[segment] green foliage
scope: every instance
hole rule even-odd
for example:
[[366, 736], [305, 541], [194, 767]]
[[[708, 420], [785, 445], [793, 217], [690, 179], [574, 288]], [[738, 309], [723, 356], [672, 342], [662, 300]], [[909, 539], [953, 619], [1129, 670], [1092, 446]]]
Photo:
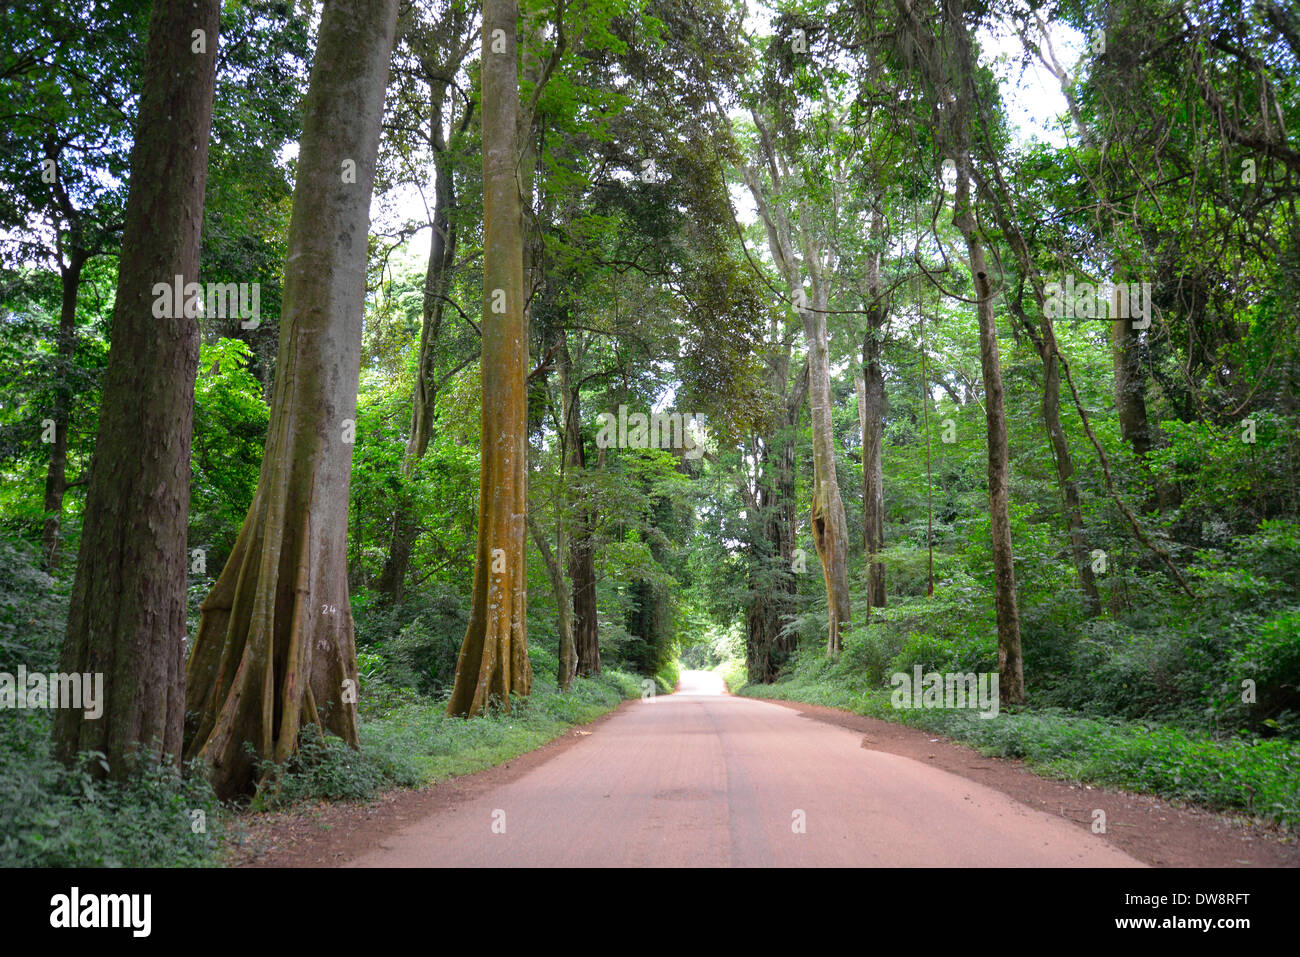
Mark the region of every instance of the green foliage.
[[[169, 767], [144, 767], [121, 783], [97, 780], [90, 772], [102, 758], [94, 753], [85, 753], [71, 769], [54, 760], [48, 748], [53, 714], [45, 710], [6, 710], [0, 713], [0, 866], [110, 867], [202, 866], [210, 862], [222, 839], [224, 812], [202, 778], [192, 773], [182, 777]], [[0, 670], [13, 674], [21, 663], [31, 672], [57, 671], [67, 598], [36, 565], [36, 558], [29, 547], [0, 540]], [[199, 834], [192, 829], [194, 811], [203, 811], [205, 829]]]
[[[373, 667], [389, 686], [413, 689], [423, 695], [438, 696], [450, 690], [453, 683], [457, 656], [468, 625], [468, 604], [465, 597], [449, 586], [436, 583], [415, 593], [399, 606], [388, 606], [377, 602], [373, 594], [360, 596], [353, 602], [358, 648], [368, 653]], [[361, 688], [363, 697], [369, 683], [363, 680]]]
[[733, 658], [725, 661], [716, 666], [713, 670], [721, 676], [731, 694], [739, 694], [746, 685], [748, 680], [747, 668], [743, 659]]
[[[102, 757], [89, 751], [70, 769], [51, 758], [48, 745], [51, 722], [48, 711], [7, 712], [0, 724], [0, 867], [141, 867], [209, 865], [221, 844], [226, 814], [200, 774], [179, 775], [171, 767], [147, 766], [120, 783], [97, 780], [89, 771]], [[197, 834], [193, 826], [202, 819], [203, 831]]]
[[355, 751], [336, 739], [320, 739], [312, 731], [304, 731], [302, 752], [284, 769], [277, 772], [274, 783], [259, 799], [259, 807], [278, 807], [310, 799], [366, 801], [384, 789], [415, 786], [482, 770], [546, 743], [574, 725], [589, 722], [627, 698], [640, 696], [639, 680], [633, 676], [609, 668], [596, 678], [577, 678], [568, 694], [557, 693], [553, 679], [539, 669], [531, 696], [513, 699], [509, 713], [498, 707], [469, 720], [445, 714], [445, 699], [414, 698], [391, 706], [383, 713], [361, 723], [362, 750]]
[[267, 776], [252, 805], [254, 811], [288, 806], [307, 800], [349, 801], [356, 802], [371, 800], [382, 788], [413, 787], [421, 783], [411, 764], [393, 760], [387, 754], [356, 750], [337, 737], [323, 735], [315, 725], [309, 725], [300, 733], [297, 752], [282, 766], [261, 765], [257, 773]]
[[55, 580], [39, 568], [36, 554], [30, 546], [0, 539], [0, 670], [13, 674], [20, 663], [32, 671], [47, 672], [56, 670], [67, 607], [66, 596], [58, 591]]
[[192, 447], [193, 469], [191, 492], [190, 547], [207, 549], [208, 574], [215, 577], [228, 556], [255, 493], [269, 421], [269, 409], [263, 398], [262, 385], [248, 372], [253, 350], [241, 340], [225, 338], [201, 345], [199, 371], [195, 386], [194, 430]]
[[670, 694], [674, 692], [679, 681], [681, 668], [680, 663], [676, 658], [669, 658], [655, 674], [655, 680], [660, 692], [666, 694]]

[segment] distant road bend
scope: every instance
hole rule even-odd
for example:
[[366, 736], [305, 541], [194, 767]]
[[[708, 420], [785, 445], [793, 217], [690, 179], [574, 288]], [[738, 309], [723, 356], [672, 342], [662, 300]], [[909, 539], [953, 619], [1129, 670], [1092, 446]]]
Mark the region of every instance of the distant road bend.
[[721, 679], [709, 672], [683, 671], [679, 693], [632, 704], [602, 723], [587, 737], [513, 781], [395, 832], [348, 866], [1027, 866], [1144, 866], [1075, 824], [1033, 809], [987, 787], [908, 758], [864, 748], [861, 734], [805, 717], [783, 706], [727, 695]]

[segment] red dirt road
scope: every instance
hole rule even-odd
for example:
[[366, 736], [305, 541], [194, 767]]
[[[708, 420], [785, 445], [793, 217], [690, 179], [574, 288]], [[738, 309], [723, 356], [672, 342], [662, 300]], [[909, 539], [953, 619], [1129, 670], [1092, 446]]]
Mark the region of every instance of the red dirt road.
[[1146, 866], [1091, 833], [977, 783], [908, 758], [864, 748], [860, 733], [803, 717], [789, 708], [724, 694], [721, 681], [709, 672], [683, 672], [679, 693], [634, 704], [599, 725], [591, 735], [513, 781], [384, 837], [379, 847], [350, 861], [352, 867], [439, 866]]

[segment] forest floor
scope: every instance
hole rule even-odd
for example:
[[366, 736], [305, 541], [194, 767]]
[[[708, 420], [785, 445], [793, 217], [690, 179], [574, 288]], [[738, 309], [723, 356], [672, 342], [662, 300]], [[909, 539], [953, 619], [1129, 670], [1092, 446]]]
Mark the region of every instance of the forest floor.
[[[240, 845], [229, 862], [238, 866], [337, 866], [349, 864], [609, 863], [738, 864], [790, 863], [987, 864], [1140, 864], [1179, 867], [1300, 866], [1300, 846], [1279, 841], [1278, 832], [1250, 821], [1116, 790], [1076, 785], [1037, 776], [1020, 760], [991, 758], [929, 732], [818, 705], [692, 693], [651, 702], [633, 701], [505, 764], [416, 790], [391, 791], [368, 805], [327, 804], [243, 817]], [[789, 845], [791, 807], [807, 807], [809, 841]], [[510, 834], [525, 834], [521, 842], [490, 836], [489, 820], [498, 808], [509, 809]], [[1106, 811], [1106, 834], [1090, 832], [1095, 809]], [[825, 763], [824, 773], [812, 773], [817, 759]]]

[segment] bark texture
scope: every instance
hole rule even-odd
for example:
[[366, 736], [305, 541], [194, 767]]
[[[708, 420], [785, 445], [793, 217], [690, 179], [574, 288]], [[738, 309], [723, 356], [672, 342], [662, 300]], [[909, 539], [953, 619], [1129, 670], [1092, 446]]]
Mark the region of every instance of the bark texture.
[[842, 631], [849, 625], [851, 616], [848, 585], [848, 544], [847, 521], [836, 475], [828, 342], [826, 322], [827, 299], [822, 282], [815, 285], [815, 309], [799, 309], [804, 326], [809, 358], [809, 380], [808, 395], [813, 428], [813, 455], [814, 467], [811, 521], [815, 545], [821, 562], [828, 598], [829, 626], [827, 654], [835, 657], [842, 649]]
[[485, 0], [483, 9], [482, 100], [484, 207], [484, 254], [482, 447], [477, 555], [469, 625], [461, 647], [448, 714], [467, 716], [482, 713], [494, 698], [508, 710], [511, 694], [528, 695], [533, 673], [528, 656], [525, 611], [527, 574], [524, 566], [527, 442], [526, 378], [528, 359], [528, 337], [523, 269], [523, 231], [517, 131], [519, 97], [516, 46], [518, 11], [516, 0]]
[[797, 586], [793, 570], [796, 515], [794, 482], [795, 452], [793, 437], [802, 403], [804, 375], [792, 389], [787, 382], [788, 354], [778, 364], [777, 374], [788, 391], [782, 415], [771, 435], [759, 444], [757, 459], [757, 489], [742, 488], [747, 507], [757, 519], [760, 531], [752, 547], [755, 571], [751, 581], [752, 596], [746, 615], [746, 661], [748, 680], [756, 684], [774, 682], [795, 647], [796, 637], [783, 632]]
[[[220, 15], [219, 0], [157, 0], [151, 15], [140, 106], [131, 157], [130, 187], [96, 442], [60, 671], [104, 674], [105, 711], [97, 720], [86, 719], [81, 709], [59, 709], [52, 736], [56, 753], [66, 762], [85, 749], [105, 754], [112, 776], [123, 776], [139, 756], [179, 759], [182, 741], [187, 550], [193, 396], [200, 337], [196, 318], [154, 318], [154, 284], [197, 281]], [[192, 31], [205, 30], [206, 53], [191, 53]]]
[[356, 707], [357, 674], [346, 565], [347, 514], [360, 357], [370, 203], [398, 0], [332, 0], [324, 8], [306, 102], [286, 266], [280, 344], [268, 437], [256, 495], [226, 566], [203, 604], [200, 628], [187, 669], [188, 697], [187, 757], [204, 760], [217, 793], [226, 796], [246, 791], [254, 781], [254, 758], [280, 763], [295, 753], [300, 729], [310, 722], [357, 746]]
[[1134, 328], [1131, 320], [1117, 320], [1111, 322], [1111, 336], [1115, 398], [1121, 435], [1140, 459], [1144, 459], [1153, 446], [1145, 399], [1145, 373], [1141, 363], [1140, 332]]

